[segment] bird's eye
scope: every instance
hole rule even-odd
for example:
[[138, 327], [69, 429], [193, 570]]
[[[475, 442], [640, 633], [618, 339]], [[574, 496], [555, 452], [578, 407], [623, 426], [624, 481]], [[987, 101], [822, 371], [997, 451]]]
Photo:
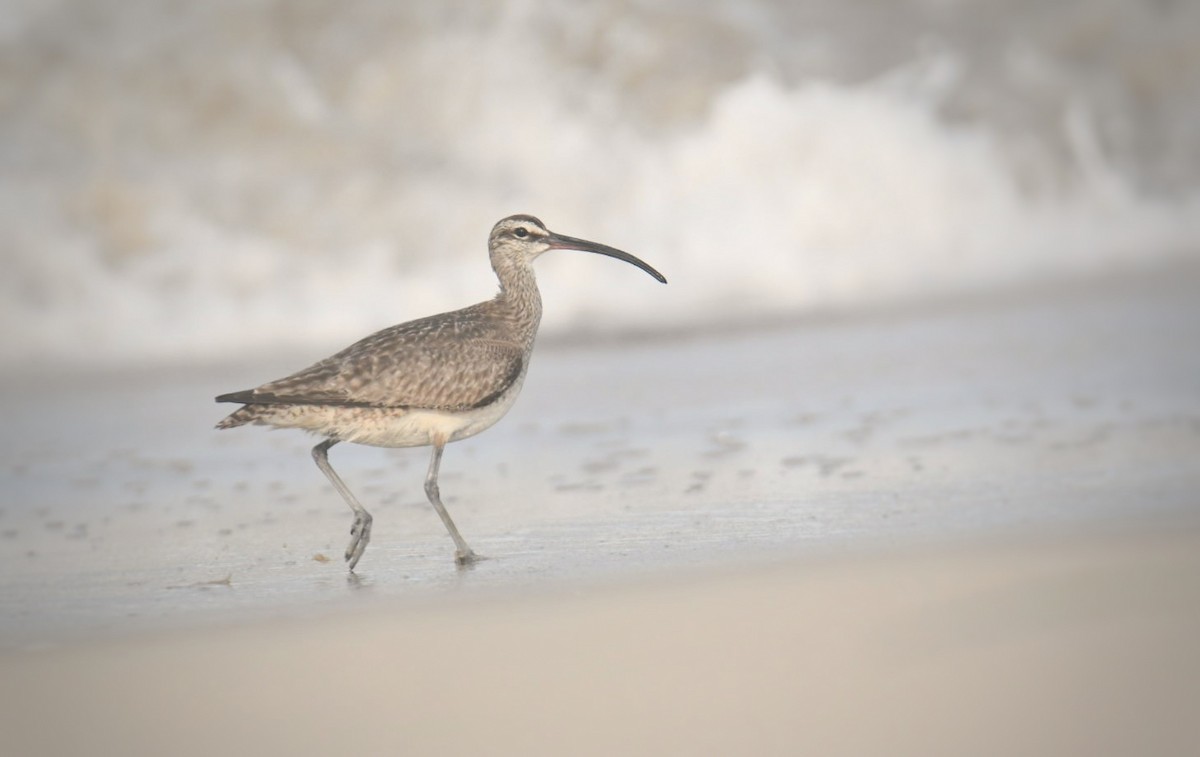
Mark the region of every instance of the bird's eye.
[[529, 233], [527, 229], [523, 227], [518, 227], [513, 232], [515, 236], [519, 238], [523, 238], [527, 237]]

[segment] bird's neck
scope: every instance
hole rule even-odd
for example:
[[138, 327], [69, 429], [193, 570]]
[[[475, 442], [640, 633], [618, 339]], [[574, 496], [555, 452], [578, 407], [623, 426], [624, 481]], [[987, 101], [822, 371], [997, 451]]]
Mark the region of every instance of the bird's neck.
[[500, 283], [500, 292], [496, 299], [505, 306], [510, 318], [525, 340], [531, 343], [539, 325], [542, 312], [542, 304], [533, 269], [530, 265], [502, 265], [494, 267]]

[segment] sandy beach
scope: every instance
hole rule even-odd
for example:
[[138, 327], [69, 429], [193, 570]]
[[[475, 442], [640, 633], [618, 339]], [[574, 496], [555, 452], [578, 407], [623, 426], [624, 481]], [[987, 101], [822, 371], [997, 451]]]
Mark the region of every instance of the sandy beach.
[[520, 403], [496, 429], [447, 449], [441, 489], [465, 536], [488, 560], [467, 571], [453, 567], [451, 544], [420, 492], [427, 451], [337, 448], [332, 461], [376, 516], [375, 538], [353, 579], [340, 561], [350, 515], [312, 464], [305, 435], [256, 429], [212, 431], [223, 410], [210, 397], [299, 367], [305, 357], [266, 358], [254, 365], [12, 378], [4, 383], [4, 498], [0, 512], [0, 728], [14, 754], [313, 753], [619, 753], [1186, 754], [1200, 743], [1190, 705], [1200, 694], [1200, 502], [1200, 356], [1195, 349], [1197, 272], [1188, 267], [904, 310], [628, 341], [541, 345]]
[[264, 622], [213, 631], [149, 636], [2, 660], [5, 747], [15, 754], [327, 754], [732, 754], [1190, 754], [1200, 742], [1194, 711], [1200, 688], [1200, 658], [1193, 644], [1200, 629], [1200, 530], [1194, 520], [1185, 528], [1149, 532], [1122, 527], [1106, 534], [990, 542], [788, 563], [749, 571], [709, 572], [610, 586], [357, 609], [303, 622]]

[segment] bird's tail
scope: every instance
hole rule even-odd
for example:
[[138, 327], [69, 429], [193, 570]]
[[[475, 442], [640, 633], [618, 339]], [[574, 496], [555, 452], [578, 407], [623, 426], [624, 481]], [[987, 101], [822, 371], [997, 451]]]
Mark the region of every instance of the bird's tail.
[[251, 405], [247, 405], [237, 410], [217, 423], [215, 429], [227, 429], [249, 424], [259, 423], [262, 415], [262, 407]]

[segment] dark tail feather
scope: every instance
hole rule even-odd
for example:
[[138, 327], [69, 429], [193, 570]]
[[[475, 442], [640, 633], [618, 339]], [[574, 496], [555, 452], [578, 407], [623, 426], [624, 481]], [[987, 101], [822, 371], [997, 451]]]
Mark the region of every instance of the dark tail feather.
[[219, 403], [237, 403], [248, 404], [253, 401], [254, 394], [253, 390], [244, 390], [223, 394], [216, 397], [215, 401]]

